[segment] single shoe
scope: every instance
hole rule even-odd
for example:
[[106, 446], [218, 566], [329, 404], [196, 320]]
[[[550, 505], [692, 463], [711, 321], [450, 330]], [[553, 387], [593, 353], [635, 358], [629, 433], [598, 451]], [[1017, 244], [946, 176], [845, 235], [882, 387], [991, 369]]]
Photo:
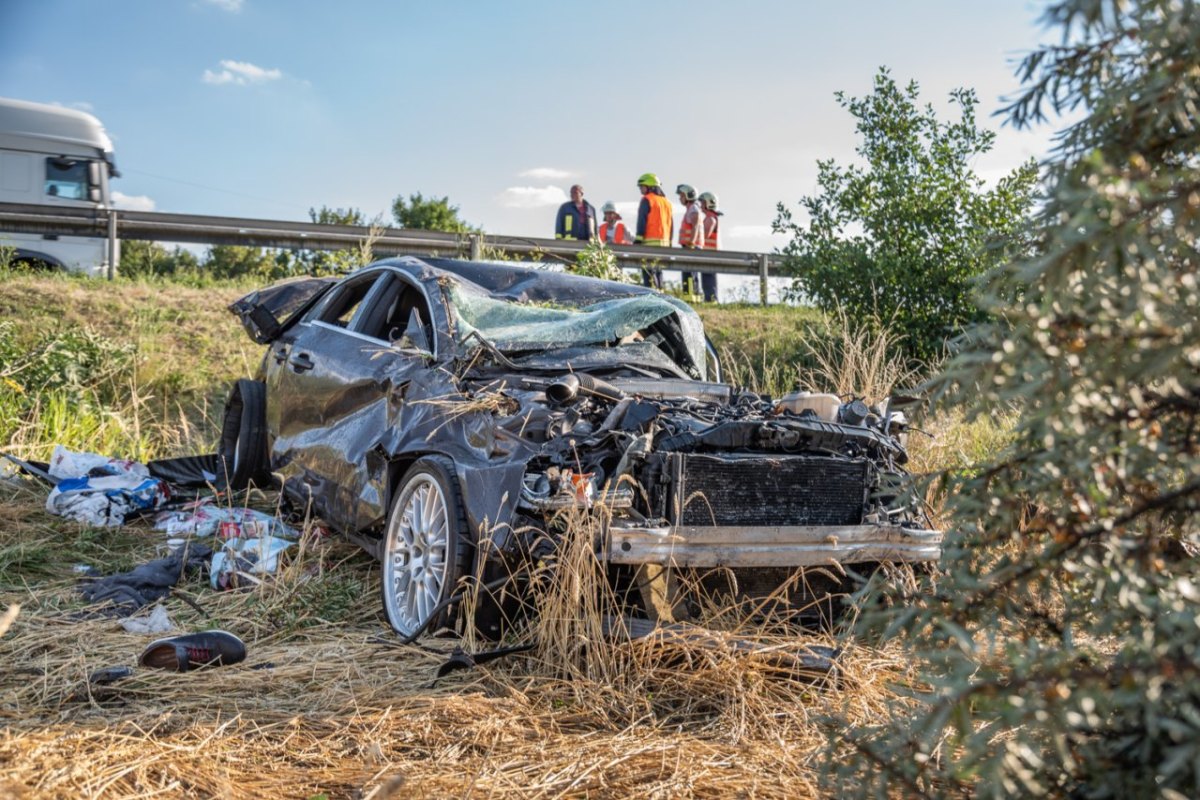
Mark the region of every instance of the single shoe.
[[244, 660], [246, 656], [245, 644], [236, 636], [219, 629], [155, 640], [144, 650], [139, 660], [141, 665], [153, 668], [184, 672], [209, 666], [223, 666], [235, 664]]

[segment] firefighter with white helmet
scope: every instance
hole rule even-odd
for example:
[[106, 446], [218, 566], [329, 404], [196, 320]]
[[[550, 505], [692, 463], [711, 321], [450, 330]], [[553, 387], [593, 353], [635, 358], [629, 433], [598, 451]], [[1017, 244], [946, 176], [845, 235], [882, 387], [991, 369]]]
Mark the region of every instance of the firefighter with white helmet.
[[[724, 213], [718, 210], [718, 198], [714, 193], [705, 191], [699, 195], [699, 202], [703, 210], [702, 237], [704, 250], [717, 250], [719, 245], [719, 218]], [[715, 273], [704, 273], [702, 277], [703, 296], [706, 302], [717, 302], [717, 277]]]
[[603, 220], [598, 229], [598, 239], [607, 244], [633, 244], [633, 239], [621, 217], [612, 201], [606, 201], [602, 207]]
[[[698, 200], [696, 189], [688, 184], [679, 184], [676, 189], [679, 200], [685, 209], [679, 230], [679, 245], [686, 249], [703, 249], [703, 227], [704, 212]], [[700, 272], [683, 271], [681, 275], [683, 288], [686, 293], [693, 294], [699, 289]]]

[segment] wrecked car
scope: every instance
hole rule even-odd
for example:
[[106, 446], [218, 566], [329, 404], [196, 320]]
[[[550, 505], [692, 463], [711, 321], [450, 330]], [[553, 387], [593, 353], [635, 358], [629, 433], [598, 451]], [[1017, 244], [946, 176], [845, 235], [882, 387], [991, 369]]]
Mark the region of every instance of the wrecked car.
[[650, 289], [545, 270], [443, 259], [404, 257], [380, 261], [340, 279], [302, 279], [255, 292], [231, 305], [254, 340], [268, 347], [257, 376], [236, 383], [226, 413], [221, 445], [234, 485], [276, 483], [292, 503], [315, 514], [381, 560], [385, 619], [405, 639], [453, 623], [462, 587], [474, 579], [493, 600], [476, 606], [474, 623], [487, 635], [499, 635], [524, 562], [551, 557], [564, 511], [599, 515], [596, 553], [636, 612], [655, 620], [687, 615], [688, 605], [673, 577], [690, 573], [734, 599], [767, 596], [801, 568], [873, 567], [881, 563], [936, 561], [942, 538], [900, 492], [906, 458], [903, 414], [825, 395], [791, 395], [778, 401], [719, 382], [719, 365], [697, 314], [685, 303]]

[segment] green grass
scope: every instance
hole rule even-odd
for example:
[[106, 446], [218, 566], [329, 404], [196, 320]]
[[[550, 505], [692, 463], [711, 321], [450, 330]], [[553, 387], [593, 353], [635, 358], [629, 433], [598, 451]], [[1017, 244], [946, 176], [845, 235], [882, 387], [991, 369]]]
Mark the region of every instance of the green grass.
[[825, 334], [824, 317], [816, 309], [783, 305], [740, 304], [699, 304], [695, 306], [705, 324], [706, 330], [721, 358], [724, 381], [737, 385], [750, 386], [775, 397], [797, 389], [800, 369], [809, 369], [814, 365], [805, 343]]
[[101, 567], [107, 572], [117, 572], [129, 569], [154, 551], [154, 543], [162, 540], [159, 536], [148, 537], [145, 531], [134, 528], [99, 528], [69, 523], [43, 509], [47, 487], [35, 483], [21, 484], [0, 482], [0, 592], [20, 592], [48, 581], [67, 580], [73, 577], [72, 567], [77, 564]]
[[163, 281], [99, 280], [57, 274], [43, 275], [0, 273], [0, 323], [9, 323], [16, 344], [30, 350], [64, 331], [85, 331], [102, 345], [131, 346], [135, 352], [129, 368], [101, 383], [60, 391], [20, 385], [22, 374], [9, 383], [0, 381], [0, 447], [23, 457], [45, 458], [56, 442], [70, 447], [142, 459], [209, 448], [214, 438], [216, 422], [231, 380], [253, 373], [263, 350], [247, 337], [226, 305], [252, 288], [243, 282], [196, 287]]

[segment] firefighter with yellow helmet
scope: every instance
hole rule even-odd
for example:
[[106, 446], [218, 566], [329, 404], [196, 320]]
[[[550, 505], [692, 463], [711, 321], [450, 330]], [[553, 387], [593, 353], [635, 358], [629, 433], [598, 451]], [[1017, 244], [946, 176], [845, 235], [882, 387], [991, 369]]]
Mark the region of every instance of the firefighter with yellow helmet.
[[[673, 212], [672, 205], [663, 192], [657, 175], [653, 173], [645, 173], [638, 178], [637, 185], [642, 195], [639, 205], [635, 236], [635, 243], [650, 246], [670, 247], [674, 235]], [[643, 285], [662, 289], [662, 272], [660, 268], [648, 269], [643, 268]]]

